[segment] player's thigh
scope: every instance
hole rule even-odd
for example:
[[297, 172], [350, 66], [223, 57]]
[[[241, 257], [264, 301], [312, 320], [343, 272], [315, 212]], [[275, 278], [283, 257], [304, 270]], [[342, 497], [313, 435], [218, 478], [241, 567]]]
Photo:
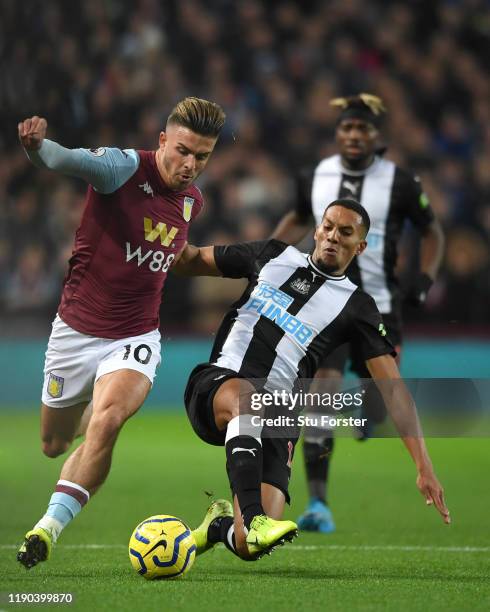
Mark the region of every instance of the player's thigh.
[[87, 403], [83, 402], [73, 406], [64, 408], [53, 408], [43, 404], [41, 406], [41, 433], [42, 449], [45, 454], [50, 457], [56, 457], [66, 452], [74, 439], [78, 433], [83, 414], [87, 407]]
[[224, 430], [229, 422], [235, 417], [241, 414], [256, 414], [251, 409], [251, 397], [256, 391], [255, 387], [245, 379], [237, 378], [230, 378], [222, 383], [215, 394], [213, 400], [213, 409], [216, 426], [220, 430]]
[[93, 398], [93, 418], [97, 418], [104, 412], [110, 412], [115, 414], [115, 420], [119, 419], [123, 422], [138, 410], [143, 403], [150, 390], [161, 360], [160, 333], [156, 330], [146, 334], [119, 340], [107, 341], [99, 356], [99, 362], [96, 374]]
[[151, 388], [151, 382], [149, 378], [140, 372], [129, 369], [121, 369], [104, 375], [98, 379], [94, 387], [93, 404], [93, 415], [91, 420], [97, 421], [104, 416], [111, 419], [120, 426], [140, 408], [147, 396]]
[[41, 436], [43, 440], [49, 436], [58, 437], [68, 440], [73, 440], [83, 414], [87, 406], [87, 402], [83, 402], [67, 408], [53, 408], [43, 403], [41, 405]]

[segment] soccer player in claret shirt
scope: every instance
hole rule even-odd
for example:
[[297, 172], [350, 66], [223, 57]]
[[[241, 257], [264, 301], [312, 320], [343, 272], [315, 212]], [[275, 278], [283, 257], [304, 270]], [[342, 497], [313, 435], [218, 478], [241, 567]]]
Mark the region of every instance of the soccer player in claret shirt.
[[19, 138], [30, 160], [38, 167], [81, 178], [89, 184], [83, 216], [76, 234], [74, 248], [46, 354], [41, 411], [42, 450], [49, 457], [57, 457], [67, 450], [76, 436], [85, 433], [85, 440], [66, 460], [45, 514], [27, 534], [17, 556], [19, 562], [29, 568], [47, 559], [62, 530], [80, 511], [105, 480], [109, 472], [113, 448], [122, 426], [142, 405], [151, 387], [160, 358], [159, 309], [163, 287], [170, 265], [186, 243], [189, 225], [203, 207], [202, 193], [192, 184], [206, 166], [225, 120], [225, 115], [217, 104], [191, 96], [179, 102], [169, 115], [165, 130], [160, 133], [157, 152], [106, 148], [69, 150], [46, 138], [47, 120], [36, 116], [18, 123]]
[[[336, 137], [339, 153], [321, 160], [314, 170], [302, 172], [298, 180], [298, 195], [295, 209], [284, 217], [273, 234], [274, 238], [293, 244], [300, 240], [320, 221], [327, 203], [333, 199], [346, 197], [358, 200], [367, 210], [372, 221], [366, 252], [354, 259], [347, 271], [348, 278], [373, 297], [380, 312], [388, 335], [400, 354], [401, 340], [401, 292], [395, 272], [399, 240], [406, 220], [410, 221], [420, 235], [420, 269], [411, 273], [412, 284], [406, 292], [405, 299], [415, 305], [423, 303], [441, 262], [444, 242], [441, 228], [434, 215], [418, 178], [381, 156], [379, 139], [381, 123], [386, 110], [381, 99], [369, 94], [335, 99], [330, 103], [340, 110], [337, 122]], [[307, 509], [298, 522], [300, 529], [329, 533], [335, 530], [333, 516], [327, 502], [327, 485], [330, 462], [334, 446], [334, 431], [328, 428], [306, 427], [304, 433], [304, 456], [310, 499]], [[322, 389], [334, 393], [340, 391], [343, 373], [349, 357], [352, 369], [362, 380], [370, 377], [363, 360], [356, 349], [356, 344], [347, 343], [322, 361], [311, 390]], [[359, 440], [365, 440], [370, 436], [374, 426], [384, 420], [386, 411], [375, 385], [366, 384], [362, 412], [367, 419], [367, 426], [358, 429]]]
[[264, 423], [254, 412], [254, 393], [292, 391], [301, 387], [301, 380], [312, 378], [325, 356], [345, 342], [353, 342], [372, 376], [376, 380], [391, 415], [418, 471], [417, 485], [429, 504], [434, 503], [446, 523], [450, 522], [441, 487], [434, 473], [419, 425], [413, 400], [399, 377], [394, 350], [384, 331], [381, 316], [373, 299], [348, 279], [345, 272], [352, 259], [366, 248], [366, 235], [369, 228], [369, 215], [358, 202], [341, 198], [328, 205], [315, 232], [315, 247], [310, 256], [278, 240], [202, 248], [186, 247], [173, 269], [183, 275], [209, 275], [248, 279], [249, 283], [244, 293], [227, 314], [217, 334], [209, 363], [198, 365], [191, 373], [185, 393], [186, 411], [196, 434], [207, 443], [225, 446], [228, 476], [234, 497], [234, 511], [227, 500], [218, 500], [211, 505], [202, 524], [193, 533], [199, 555], [219, 540], [242, 559], [255, 559], [296, 536], [297, 527], [294, 522], [281, 520], [285, 502], [289, 501], [288, 486], [294, 449], [300, 431], [294, 422], [278, 429], [275, 423]]

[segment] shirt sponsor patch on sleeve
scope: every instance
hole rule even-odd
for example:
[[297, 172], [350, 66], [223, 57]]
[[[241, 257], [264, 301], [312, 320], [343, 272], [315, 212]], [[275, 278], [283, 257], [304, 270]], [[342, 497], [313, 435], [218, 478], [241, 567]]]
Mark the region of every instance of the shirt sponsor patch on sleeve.
[[104, 147], [100, 147], [98, 148], [93, 148], [89, 149], [90, 153], [95, 156], [98, 157], [99, 157], [103, 156], [106, 152], [106, 148]]

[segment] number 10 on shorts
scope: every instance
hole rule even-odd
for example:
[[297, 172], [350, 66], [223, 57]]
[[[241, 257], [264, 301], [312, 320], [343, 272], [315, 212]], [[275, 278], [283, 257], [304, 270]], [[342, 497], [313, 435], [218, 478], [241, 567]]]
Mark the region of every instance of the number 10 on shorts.
[[146, 344], [140, 344], [136, 346], [133, 351], [131, 343], [124, 346], [125, 352], [122, 360], [127, 360], [132, 353], [135, 360], [144, 365], [148, 364], [151, 358], [152, 354], [151, 348]]

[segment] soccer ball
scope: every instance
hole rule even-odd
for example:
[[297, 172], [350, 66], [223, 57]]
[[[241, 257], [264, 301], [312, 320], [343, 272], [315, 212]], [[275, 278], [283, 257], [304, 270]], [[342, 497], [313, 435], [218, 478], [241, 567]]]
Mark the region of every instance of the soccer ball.
[[180, 577], [190, 570], [194, 562], [196, 553], [196, 546], [190, 530], [180, 519], [167, 515], [155, 515], [145, 520], [138, 525], [133, 532], [129, 542], [129, 556], [133, 568], [146, 579], [166, 579]]

